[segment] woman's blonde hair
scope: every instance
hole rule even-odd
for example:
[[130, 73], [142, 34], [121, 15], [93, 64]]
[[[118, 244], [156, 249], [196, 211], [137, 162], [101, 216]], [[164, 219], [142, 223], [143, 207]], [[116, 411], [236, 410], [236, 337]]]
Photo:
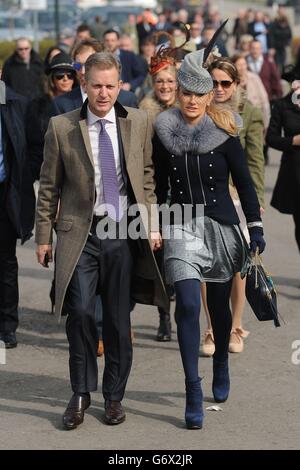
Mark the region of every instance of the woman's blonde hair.
[[234, 114], [230, 111], [225, 109], [221, 109], [212, 102], [207, 108], [206, 111], [207, 115], [212, 119], [216, 126], [224, 130], [228, 134], [232, 136], [238, 135], [238, 129], [235, 118]]

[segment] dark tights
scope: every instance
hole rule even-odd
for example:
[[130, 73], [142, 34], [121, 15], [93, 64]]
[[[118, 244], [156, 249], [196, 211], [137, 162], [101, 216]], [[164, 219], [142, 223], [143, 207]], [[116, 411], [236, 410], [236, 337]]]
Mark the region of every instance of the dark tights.
[[[175, 318], [177, 325], [177, 332], [180, 351], [186, 380], [191, 381], [195, 381], [199, 378], [198, 366], [198, 362], [200, 342], [200, 309], [201, 305], [200, 296], [200, 282], [194, 278], [175, 282], [176, 302]], [[213, 358], [220, 361], [226, 360], [228, 356], [228, 349], [232, 320], [229, 304], [232, 280], [225, 283], [207, 283], [207, 300], [213, 328], [216, 350]]]

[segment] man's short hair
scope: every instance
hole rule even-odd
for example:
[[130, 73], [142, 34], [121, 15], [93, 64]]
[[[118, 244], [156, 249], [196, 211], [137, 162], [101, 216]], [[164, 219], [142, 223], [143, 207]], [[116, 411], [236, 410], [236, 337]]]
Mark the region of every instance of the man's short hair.
[[87, 60], [85, 64], [85, 77], [88, 81], [90, 70], [94, 67], [100, 70], [109, 70], [115, 68], [118, 72], [120, 78], [121, 72], [121, 64], [119, 60], [115, 56], [115, 55], [109, 52], [102, 52], [98, 53], [93, 53]]
[[90, 27], [86, 24], [82, 23], [83, 24], [80, 24], [77, 28], [76, 32], [77, 34], [81, 32], [89, 31], [91, 33]]
[[101, 42], [94, 38], [89, 38], [83, 40], [76, 44], [72, 51], [72, 58], [75, 59], [76, 55], [82, 52], [86, 49], [91, 47], [94, 51], [98, 53], [103, 51], [104, 50], [103, 46]]
[[113, 34], [116, 34], [117, 38], [120, 39], [120, 35], [119, 32], [114, 29], [109, 29], [105, 31], [103, 35], [103, 39], [107, 34], [115, 33]]

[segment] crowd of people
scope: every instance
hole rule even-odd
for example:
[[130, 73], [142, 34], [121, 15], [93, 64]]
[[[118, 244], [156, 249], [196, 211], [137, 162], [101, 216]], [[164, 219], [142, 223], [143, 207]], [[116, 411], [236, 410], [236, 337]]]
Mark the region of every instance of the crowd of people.
[[[265, 248], [263, 228], [265, 167], [268, 163], [268, 146], [284, 151], [271, 205], [281, 212], [294, 215], [296, 242], [300, 250], [300, 168], [299, 163], [300, 129], [296, 119], [299, 115], [300, 63], [297, 57], [294, 66], [286, 67], [286, 50], [293, 36], [284, 8], [280, 6], [274, 19], [261, 12], [241, 10], [233, 25], [234, 49], [229, 55], [227, 26], [216, 8], [199, 9], [190, 16], [186, 10], [160, 12], [157, 16], [146, 9], [138, 23], [132, 17], [122, 31], [107, 29], [97, 17], [93, 26], [80, 25], [74, 38], [64, 34], [57, 45], [50, 48], [43, 61], [25, 37], [16, 41], [16, 51], [4, 62], [0, 84], [0, 337], [7, 349], [17, 347], [18, 307], [18, 267], [15, 246], [19, 238], [23, 244], [32, 237], [34, 226], [38, 262], [44, 267], [54, 260], [55, 268], [50, 297], [56, 316], [67, 315], [66, 327], [70, 356], [70, 378], [73, 395], [63, 416], [64, 429], [73, 429], [82, 423], [91, 401], [90, 392], [97, 390], [97, 356], [104, 356], [103, 394], [105, 401], [105, 420], [107, 424], [120, 424], [125, 418], [122, 402], [132, 362], [133, 333], [129, 316], [137, 302], [158, 306], [159, 322], [156, 341], [172, 341], [170, 300], [176, 300], [175, 319], [186, 388], [185, 422], [188, 429], [201, 429], [203, 424], [203, 397], [198, 366], [200, 345], [200, 311], [202, 302], [207, 323], [202, 342], [202, 355], [213, 357], [212, 393], [216, 402], [226, 402], [230, 389], [228, 352], [241, 354], [248, 332], [243, 327], [246, 277], [252, 254]], [[123, 221], [128, 225], [133, 220], [131, 209], [137, 203], [145, 206], [149, 224], [146, 237], [120, 237]], [[190, 218], [170, 219], [167, 225], [153, 206], [179, 207], [184, 216], [187, 206], [191, 209]], [[99, 237], [98, 227], [107, 219], [115, 221], [115, 237]], [[291, 90], [283, 97], [282, 79], [291, 84]], [[37, 212], [33, 184], [39, 181]], [[197, 243], [191, 248], [186, 235], [193, 236]], [[57, 236], [55, 254], [53, 250], [53, 229]]]

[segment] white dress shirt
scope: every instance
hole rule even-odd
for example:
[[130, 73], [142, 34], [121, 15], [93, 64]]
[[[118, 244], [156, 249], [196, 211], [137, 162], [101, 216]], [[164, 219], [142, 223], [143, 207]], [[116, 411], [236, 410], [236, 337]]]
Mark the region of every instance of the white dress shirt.
[[[105, 211], [105, 207], [103, 207], [104, 201], [103, 184], [101, 174], [101, 167], [99, 158], [102, 158], [101, 151], [99, 148], [99, 135], [101, 127], [100, 126], [99, 119], [104, 119], [108, 121], [106, 124], [105, 128], [111, 140], [113, 149], [119, 186], [120, 196], [126, 196], [126, 191], [123, 179], [121, 167], [117, 128], [115, 111], [113, 107], [106, 116], [102, 118], [92, 113], [88, 105], [87, 110], [87, 123], [93, 158], [95, 174], [95, 184], [97, 196], [94, 208], [94, 215], [104, 215]], [[124, 199], [122, 206], [126, 211], [127, 204]]]

